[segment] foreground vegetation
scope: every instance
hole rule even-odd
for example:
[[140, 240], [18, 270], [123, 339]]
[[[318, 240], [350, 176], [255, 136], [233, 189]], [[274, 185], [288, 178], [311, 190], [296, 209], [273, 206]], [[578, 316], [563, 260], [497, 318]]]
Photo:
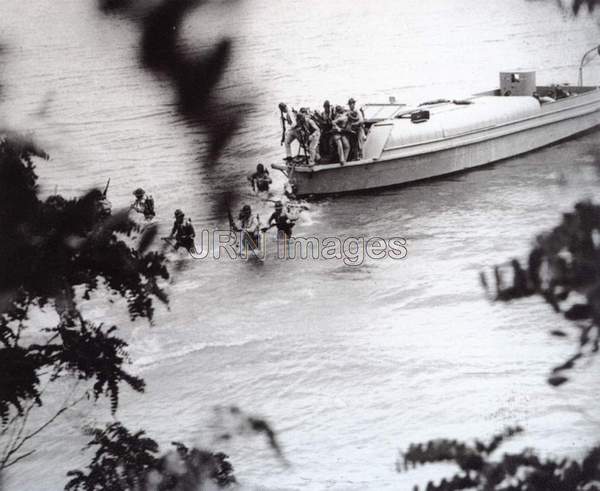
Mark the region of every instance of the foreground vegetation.
[[[557, 388], [569, 381], [568, 373], [584, 359], [596, 357], [600, 343], [600, 206], [589, 202], [576, 203], [573, 211], [564, 214], [561, 223], [549, 231], [538, 236], [530, 253], [525, 267], [516, 259], [494, 268], [494, 287], [484, 274], [481, 282], [495, 300], [505, 302], [536, 295], [540, 297], [558, 314], [572, 321], [578, 333], [574, 354], [553, 368], [546, 382]], [[504, 440], [522, 431], [522, 428], [510, 428], [487, 443], [477, 440], [471, 444], [454, 440], [439, 439], [420, 444], [413, 444], [405, 451], [397, 469], [404, 471], [412, 465], [453, 461], [460, 471], [455, 475], [438, 483], [428, 482], [426, 491], [452, 491], [465, 489], [515, 491], [600, 491], [600, 446], [593, 447], [580, 462], [569, 459], [543, 459], [530, 449], [514, 454], [497, 455], [499, 447]], [[568, 336], [563, 330], [554, 329], [549, 333], [560, 338]]]
[[[112, 414], [118, 412], [120, 388], [124, 383], [139, 393], [144, 391], [144, 380], [127, 372], [128, 344], [118, 335], [119, 327], [96, 324], [85, 318], [81, 307], [96, 290], [125, 299], [130, 317], [152, 320], [155, 302], [169, 303], [160, 281], [169, 278], [164, 252], [150, 249], [157, 230], [151, 225], [142, 232], [126, 211], [106, 217], [100, 204], [102, 194], [94, 189], [82, 197], [68, 200], [57, 194], [40, 201], [33, 158], [46, 156], [33, 142], [13, 135], [3, 135], [0, 144], [0, 229], [0, 288], [2, 307], [0, 317], [0, 421], [0, 472], [35, 453], [36, 444], [32, 440], [71, 407], [83, 399], [109, 398]], [[177, 444], [175, 450], [161, 455], [157, 443], [140, 431], [134, 434], [117, 422], [102, 429], [94, 429], [89, 447], [98, 449], [86, 472], [72, 471], [66, 490], [195, 489], [189, 486], [209, 480], [222, 487], [235, 482], [227, 456]], [[32, 411], [45, 403], [47, 393], [63, 377], [87, 382], [90, 388], [68, 400], [47, 420], [35, 427], [30, 424]], [[35, 309], [44, 311], [58, 322], [44, 327], [34, 324], [30, 317]]]

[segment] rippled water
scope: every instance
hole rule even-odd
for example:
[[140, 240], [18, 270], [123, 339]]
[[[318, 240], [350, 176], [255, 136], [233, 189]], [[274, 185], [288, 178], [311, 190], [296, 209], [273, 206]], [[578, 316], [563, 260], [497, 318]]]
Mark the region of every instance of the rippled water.
[[[526, 253], [533, 235], [554, 223], [580, 197], [599, 197], [598, 133], [591, 134], [473, 172], [395, 190], [318, 200], [296, 228], [297, 235], [405, 237], [409, 254], [402, 260], [368, 260], [355, 268], [338, 261], [193, 261], [170, 288], [171, 312], [159, 309], [154, 328], [118, 317], [132, 346], [134, 368], [148, 381], [147, 395], [125, 395], [117, 417], [133, 427], [140, 426], [164, 443], [174, 440], [213, 446], [212, 405], [235, 404], [274, 423], [291, 467], [281, 465], [261, 439], [237, 439], [221, 447], [231, 455], [239, 479], [252, 489], [409, 489], [422, 473], [397, 474], [393, 465], [399, 448], [429, 438], [487, 436], [509, 424], [521, 424], [527, 431], [515, 448], [530, 445], [553, 454], [578, 455], [597, 438], [600, 415], [592, 406], [598, 395], [597, 363], [583, 368], [575, 381], [557, 391], [543, 383], [550, 367], [571, 353], [573, 342], [550, 338], [548, 329], [565, 323], [534, 298], [508, 306], [488, 304], [476, 279], [482, 267]], [[8, 46], [1, 78], [6, 90], [1, 116], [13, 126], [33, 129], [53, 158], [39, 167], [44, 192], [79, 193], [111, 177], [110, 196], [115, 206], [128, 204], [133, 187], [146, 187], [155, 197], [161, 225], [167, 232], [174, 207], [184, 208], [199, 229], [224, 226], [212, 205], [215, 196], [244, 179], [260, 158], [267, 163], [281, 157], [277, 102], [317, 106], [326, 98], [335, 102], [385, 100], [391, 94], [402, 100], [459, 96], [496, 87], [498, 70], [524, 66], [537, 69], [538, 83], [575, 81], [579, 57], [597, 40], [598, 26], [589, 18], [571, 19], [549, 2], [412, 1], [343, 2], [244, 0], [230, 13], [221, 3], [202, 8], [188, 21], [184, 35], [190, 49], [201, 49], [223, 33], [234, 37], [238, 50], [220, 90], [240, 101], [254, 102], [242, 129], [217, 166], [204, 167], [203, 133], [178, 116], [168, 84], [140, 70], [135, 57], [138, 34], [127, 22], [102, 18], [89, 3], [76, 0], [24, 2], [1, 0], [0, 37]], [[80, 408], [40, 438], [40, 451], [8, 476], [7, 489], [60, 490], [67, 470], [83, 463], [81, 424], [105, 422], [109, 412], [104, 408]], [[89, 308], [90, 315], [102, 318], [110, 308], [99, 298]], [[585, 72], [588, 81], [600, 81], [598, 62]], [[35, 116], [44, 105], [46, 117]]]

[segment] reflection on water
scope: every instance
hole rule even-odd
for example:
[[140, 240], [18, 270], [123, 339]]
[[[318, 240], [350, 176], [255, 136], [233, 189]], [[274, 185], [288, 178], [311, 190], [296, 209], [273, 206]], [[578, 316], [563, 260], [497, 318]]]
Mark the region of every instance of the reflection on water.
[[[413, 441], [442, 436], [466, 438], [489, 435], [507, 424], [520, 423], [527, 431], [517, 445], [533, 445], [549, 452], [576, 455], [592, 441], [598, 415], [585, 413], [599, 387], [586, 368], [573, 383], [556, 391], [542, 383], [552, 364], [571, 353], [568, 341], [552, 339], [546, 332], [562, 322], [539, 301], [529, 300], [509, 305], [488, 305], [477, 281], [477, 272], [486, 265], [525, 253], [534, 234], [552, 225], [579, 197], [598, 197], [597, 132], [466, 174], [396, 189], [315, 201], [294, 230], [300, 235], [322, 237], [405, 237], [408, 253], [404, 260], [367, 260], [353, 268], [335, 260], [258, 262], [191, 260], [171, 289], [171, 312], [160, 311], [153, 328], [138, 323], [126, 328], [137, 370], [147, 378], [148, 394], [126, 398], [118, 416], [127, 424], [143, 427], [164, 443], [175, 439], [211, 445], [210, 405], [232, 403], [268, 418], [279, 431], [291, 468], [279, 468], [262, 440], [239, 441], [226, 445], [241, 481], [274, 489], [407, 489], [417, 476], [396, 474], [393, 463], [398, 449]], [[161, 225], [167, 232], [174, 208], [183, 208], [199, 230], [227, 226], [213, 205], [215, 197], [243, 180], [260, 159], [267, 164], [281, 157], [277, 102], [318, 106], [326, 98], [337, 104], [353, 96], [360, 101], [457, 97], [497, 86], [497, 71], [514, 67], [538, 69], [538, 83], [575, 81], [579, 56], [596, 41], [597, 27], [591, 19], [567, 19], [549, 2], [427, 2], [382, 0], [371, 4], [344, 1], [272, 3], [265, 0], [246, 0], [232, 21], [224, 22], [219, 8], [198, 10], [184, 32], [189, 47], [202, 46], [226, 31], [237, 41], [234, 62], [220, 88], [256, 102], [245, 124], [218, 166], [202, 168], [204, 135], [177, 116], [170, 87], [140, 70], [135, 59], [137, 34], [121, 21], [106, 21], [84, 2], [40, 2], [31, 10], [10, 0], [1, 0], [3, 38], [10, 42], [2, 78], [7, 88], [2, 117], [21, 127], [33, 127], [53, 158], [39, 168], [45, 192], [78, 193], [111, 177], [110, 197], [115, 206], [129, 204], [132, 189], [142, 186], [154, 196]], [[80, 423], [104, 421], [107, 411], [86, 409], [49, 431], [39, 452], [21, 467], [23, 474], [9, 476], [8, 489], [60, 489], [65, 471], [82, 461]], [[91, 315], [104, 316], [107, 308], [100, 300], [89, 307]], [[586, 80], [600, 80], [598, 63], [587, 68]], [[273, 204], [256, 202], [257, 212], [266, 219]], [[33, 117], [46, 103], [46, 119]]]

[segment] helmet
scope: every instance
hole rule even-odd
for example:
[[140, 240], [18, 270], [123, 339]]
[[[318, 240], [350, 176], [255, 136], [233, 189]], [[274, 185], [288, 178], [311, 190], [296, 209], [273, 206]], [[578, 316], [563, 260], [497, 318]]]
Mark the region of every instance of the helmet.
[[45, 205], [50, 206], [56, 209], [62, 209], [66, 206], [66, 202], [65, 198], [60, 195], [52, 195], [47, 198]]
[[335, 113], [340, 113], [344, 112], [344, 111], [341, 105], [336, 105], [335, 108]]
[[176, 209], [174, 213], [175, 217], [184, 216], [184, 214], [182, 210], [180, 209]]
[[142, 197], [145, 193], [145, 192], [142, 188], [138, 188], [132, 193], [137, 197]]
[[281, 104], [280, 102], [278, 106], [280, 110], [280, 111], [285, 112], [287, 112], [287, 107], [285, 103], [281, 102]]
[[352, 104], [356, 103], [355, 99], [351, 97], [348, 101], [349, 106], [351, 104]]
[[279, 201], [275, 201], [274, 206], [277, 210], [277, 208], [282, 208], [283, 206], [282, 202], [278, 200]]
[[258, 163], [256, 168], [257, 172], [264, 172], [264, 167], [262, 163]]
[[330, 102], [329, 100], [325, 100], [323, 104], [324, 107], [330, 107]]
[[251, 215], [251, 209], [249, 205], [244, 205], [240, 211], [238, 215], [238, 219], [240, 220], [244, 220], [245, 219]]
[[359, 119], [358, 113], [355, 111], [350, 111], [348, 114], [348, 118], [354, 121], [358, 121]]

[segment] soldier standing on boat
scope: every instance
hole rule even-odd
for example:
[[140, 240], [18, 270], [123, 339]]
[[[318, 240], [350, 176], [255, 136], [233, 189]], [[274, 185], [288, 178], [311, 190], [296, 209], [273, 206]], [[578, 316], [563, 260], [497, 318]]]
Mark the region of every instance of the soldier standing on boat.
[[[318, 147], [321, 133], [319, 127], [307, 113], [307, 112], [300, 112], [296, 114], [296, 122], [286, 133], [284, 142], [286, 155], [286, 160], [292, 160], [292, 156], [291, 143], [297, 139], [303, 149], [307, 152], [308, 162], [310, 166], [314, 165], [317, 157]], [[285, 111], [288, 121], [292, 121], [286, 106]]]
[[321, 114], [321, 116], [326, 127], [325, 130], [329, 130], [331, 127], [332, 122], [333, 118], [333, 111], [330, 103], [329, 100], [325, 100], [323, 104], [323, 111]]
[[152, 196], [147, 195], [142, 188], [137, 188], [133, 193], [136, 199], [131, 205], [130, 208], [138, 213], [143, 214], [146, 220], [150, 220], [155, 217], [154, 202]]
[[269, 191], [269, 187], [273, 180], [270, 178], [268, 170], [264, 168], [263, 164], [259, 163], [256, 168], [256, 172], [255, 172], [248, 177], [248, 179], [251, 183], [253, 191]]
[[184, 247], [189, 253], [194, 247], [195, 231], [190, 219], [185, 220], [185, 216], [181, 209], [176, 209], [174, 213], [175, 219], [171, 233], [167, 239], [175, 239], [175, 243], [173, 246], [177, 251], [180, 247]]
[[322, 136], [331, 131], [331, 128], [333, 116], [333, 111], [329, 101], [325, 100], [323, 104], [323, 112], [314, 111], [312, 116], [315, 121], [319, 127], [321, 131]]
[[349, 110], [348, 115], [348, 129], [352, 132], [356, 134], [357, 142], [356, 155], [359, 160], [363, 158], [363, 147], [366, 137], [364, 126], [364, 118], [361, 110], [357, 109], [355, 99], [351, 97], [348, 101]]
[[343, 134], [348, 123], [348, 117], [341, 105], [335, 105], [334, 116], [332, 123], [332, 138], [338, 153], [339, 161], [341, 165], [345, 164], [348, 158], [350, 150], [349, 138]]

